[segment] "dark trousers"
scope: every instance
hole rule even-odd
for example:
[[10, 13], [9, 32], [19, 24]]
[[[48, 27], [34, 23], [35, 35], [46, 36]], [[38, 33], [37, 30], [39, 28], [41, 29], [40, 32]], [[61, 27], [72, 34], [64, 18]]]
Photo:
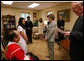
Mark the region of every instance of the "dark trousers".
[[60, 49], [60, 41], [64, 39], [64, 35], [58, 32], [58, 39], [59, 51]]
[[32, 43], [32, 32], [26, 31], [26, 33], [29, 43]]
[[[83, 52], [83, 47], [82, 43], [78, 44], [74, 43], [72, 44], [71, 42], [70, 47], [70, 52], [71, 60], [83, 60], [83, 54], [84, 50]], [[80, 41], [81, 41], [81, 40], [80, 39]]]
[[[71, 56], [71, 60], [83, 60], [83, 56], [84, 55], [80, 54], [76, 53], [78, 54], [72, 54]], [[79, 53], [80, 53], [80, 52], [79, 51]]]
[[58, 38], [59, 38], [58, 42], [59, 42], [64, 39], [64, 35], [58, 32]]

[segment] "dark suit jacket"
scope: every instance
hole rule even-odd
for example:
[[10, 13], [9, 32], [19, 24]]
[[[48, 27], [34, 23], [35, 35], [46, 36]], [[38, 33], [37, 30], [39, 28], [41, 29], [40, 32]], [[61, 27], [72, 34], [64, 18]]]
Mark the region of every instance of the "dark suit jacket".
[[[63, 20], [60, 21], [59, 19], [57, 22], [58, 29], [59, 28], [62, 30], [64, 30], [65, 21]], [[59, 41], [60, 41], [64, 39], [64, 35], [62, 33], [58, 32]], [[63, 26], [63, 28], [60, 27]]]
[[[59, 21], [61, 20], [58, 20], [57, 23], [58, 28], [60, 28], [61, 30], [60, 26], [63, 26], [64, 28], [65, 22], [64, 20]], [[63, 31], [64, 29], [65, 28], [62, 29]]]
[[[32, 31], [33, 26], [32, 21], [28, 21], [30, 22], [26, 21], [25, 23], [26, 31], [28, 32], [32, 32]], [[31, 30], [28, 30], [29, 26], [31, 29]]]
[[74, 59], [83, 59], [83, 43], [84, 45], [83, 40], [83, 15], [79, 17], [75, 23], [73, 28], [70, 34], [70, 38], [69, 36], [70, 40], [70, 54], [73, 60]]

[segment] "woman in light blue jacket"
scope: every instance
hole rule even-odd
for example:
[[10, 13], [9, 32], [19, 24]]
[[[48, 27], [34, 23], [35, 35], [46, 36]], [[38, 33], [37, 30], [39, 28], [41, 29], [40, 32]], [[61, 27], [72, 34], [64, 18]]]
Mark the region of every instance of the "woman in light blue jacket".
[[50, 57], [50, 60], [54, 60], [54, 47], [55, 35], [56, 26], [56, 22], [54, 20], [55, 16], [52, 14], [48, 15], [47, 17], [50, 23], [47, 28], [47, 30], [46, 34], [45, 39], [48, 43], [48, 49]]

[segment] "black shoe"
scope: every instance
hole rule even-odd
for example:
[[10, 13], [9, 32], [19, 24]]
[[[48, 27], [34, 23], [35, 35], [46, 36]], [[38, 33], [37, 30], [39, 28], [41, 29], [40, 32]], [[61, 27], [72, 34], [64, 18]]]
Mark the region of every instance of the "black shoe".
[[32, 44], [34, 42], [29, 42]]
[[29, 42], [26, 44], [31, 44]]
[[47, 58], [50, 58], [50, 56], [47, 56]]

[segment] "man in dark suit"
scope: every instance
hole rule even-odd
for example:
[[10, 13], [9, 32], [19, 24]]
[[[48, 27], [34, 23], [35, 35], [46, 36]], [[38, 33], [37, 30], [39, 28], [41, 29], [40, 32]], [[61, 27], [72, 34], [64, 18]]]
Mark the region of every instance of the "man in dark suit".
[[26, 30], [26, 34], [28, 38], [29, 43], [32, 43], [32, 31], [33, 25], [31, 19], [30, 21], [30, 16], [28, 16], [27, 19], [26, 23], [25, 21]]
[[70, 42], [70, 55], [72, 60], [82, 60], [83, 58], [83, 2], [73, 2], [72, 4], [72, 8], [76, 15], [77, 14], [79, 16], [76, 22], [75, 23], [73, 28], [71, 32], [65, 32], [65, 36], [69, 36]]
[[[59, 20], [57, 22], [57, 27], [62, 30], [64, 30], [65, 20], [64, 22], [63, 17], [61, 13], [59, 16]], [[62, 33], [58, 32], [59, 41], [58, 39], [59, 42], [64, 39], [64, 35]]]

